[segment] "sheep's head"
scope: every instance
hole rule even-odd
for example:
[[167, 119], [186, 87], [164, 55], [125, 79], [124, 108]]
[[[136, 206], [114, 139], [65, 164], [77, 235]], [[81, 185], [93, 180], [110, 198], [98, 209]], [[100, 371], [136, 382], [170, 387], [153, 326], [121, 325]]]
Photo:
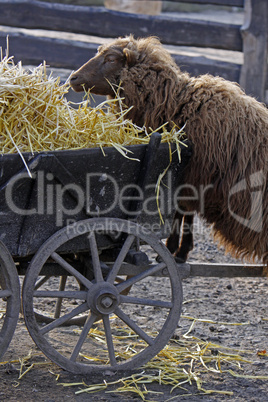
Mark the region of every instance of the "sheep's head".
[[118, 39], [109, 45], [100, 46], [96, 55], [70, 76], [70, 83], [72, 87], [76, 92], [87, 91], [90, 89], [92, 93], [99, 95], [105, 95], [114, 97], [116, 90], [120, 83], [120, 77], [122, 69], [126, 67], [131, 67], [135, 62], [135, 52], [131, 48], [131, 37], [122, 39]]
[[176, 95], [177, 88], [185, 87], [185, 82], [188, 82], [189, 77], [184, 78], [174, 60], [157, 38], [153, 37], [141, 38], [136, 40], [131, 35], [125, 38], [120, 38], [107, 45], [104, 45], [99, 48], [98, 53], [78, 70], [71, 75], [70, 80], [70, 84], [75, 91], [86, 91], [90, 90], [93, 94], [109, 96], [107, 98], [115, 98], [120, 87], [120, 95], [124, 100], [124, 105], [130, 109], [127, 114], [127, 118], [131, 119], [136, 124], [140, 126], [146, 125], [147, 127], [156, 128], [168, 121], [173, 121], [174, 115], [176, 111]]

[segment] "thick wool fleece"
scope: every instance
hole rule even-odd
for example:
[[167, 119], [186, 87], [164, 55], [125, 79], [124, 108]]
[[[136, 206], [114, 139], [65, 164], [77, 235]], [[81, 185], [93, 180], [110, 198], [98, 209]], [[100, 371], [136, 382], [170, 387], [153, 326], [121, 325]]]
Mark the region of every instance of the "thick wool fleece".
[[[237, 257], [256, 258], [261, 259], [268, 265], [268, 109], [253, 98], [245, 94], [237, 84], [209, 75], [194, 77], [182, 72], [170, 55], [156, 38], [152, 37], [135, 40], [132, 36], [120, 38], [108, 45], [102, 46], [99, 50], [99, 54], [111, 53], [115, 50], [121, 49], [121, 53], [126, 58], [126, 62], [121, 61], [120, 68], [116, 73], [116, 86], [120, 85], [122, 96], [127, 107], [132, 107], [128, 115], [134, 123], [155, 129], [166, 122], [175, 123], [181, 127], [185, 125], [185, 131], [193, 146], [193, 153], [189, 167], [186, 173], [185, 182], [199, 191], [199, 198], [184, 203], [185, 210], [198, 212], [208, 223], [213, 225], [214, 233], [220, 244]], [[189, 187], [184, 193], [193, 196], [193, 189]]]

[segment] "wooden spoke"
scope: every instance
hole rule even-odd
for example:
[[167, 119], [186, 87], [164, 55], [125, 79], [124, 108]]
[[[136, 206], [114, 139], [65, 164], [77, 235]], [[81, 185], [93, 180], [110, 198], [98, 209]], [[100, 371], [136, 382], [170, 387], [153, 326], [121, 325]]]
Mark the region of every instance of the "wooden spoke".
[[92, 285], [92, 283], [75, 269], [75, 268], [62, 258], [58, 253], [54, 252], [51, 255], [52, 258], [68, 272], [72, 275], [81, 283], [86, 287], [89, 289]]
[[133, 235], [128, 235], [128, 236], [124, 243], [118, 256], [117, 257], [112, 269], [108, 276], [107, 281], [107, 282], [112, 283], [113, 283], [125, 258], [127, 253], [129, 250], [134, 240], [135, 236]]
[[12, 294], [11, 290], [7, 290], [9, 289], [5, 290], [0, 290], [0, 298], [6, 298], [11, 296]]
[[134, 297], [127, 296], [121, 295], [120, 299], [121, 303], [137, 304], [141, 305], [157, 307], [164, 308], [172, 308], [173, 304], [172, 302], [168, 302], [159, 300], [146, 299]]
[[89, 332], [97, 317], [97, 315], [96, 314], [92, 314], [90, 315], [89, 315], [86, 321], [80, 336], [78, 341], [74, 349], [70, 358], [71, 361], [75, 361], [76, 360], [78, 355]]
[[88, 310], [88, 308], [87, 303], [83, 303], [70, 312], [71, 313], [66, 314], [59, 318], [53, 321], [40, 329], [40, 333], [44, 335], [45, 334], [54, 329], [60, 326], [66, 322], [67, 321], [79, 314], [80, 314]]
[[153, 338], [152, 338], [145, 333], [135, 322], [124, 313], [121, 309], [117, 308], [115, 312], [116, 315], [123, 321], [138, 335], [149, 345], [153, 345], [154, 342]]
[[35, 285], [35, 289], [38, 289], [40, 287], [49, 280], [51, 276], [46, 276], [42, 277], [39, 281], [37, 281]]
[[147, 277], [156, 273], [162, 269], [166, 267], [166, 263], [162, 262], [161, 263], [154, 265], [148, 269], [143, 272], [128, 279], [124, 282], [121, 283], [116, 286], [118, 291], [120, 293], [127, 288]]
[[97, 245], [95, 235], [93, 231], [89, 234], [89, 241], [91, 254], [93, 267], [94, 273], [94, 275], [96, 282], [100, 282], [103, 281], [103, 277], [101, 267], [99, 258]]
[[115, 356], [114, 346], [113, 343], [111, 329], [110, 325], [109, 316], [108, 315], [104, 315], [103, 318], [103, 322], [105, 331], [107, 347], [108, 347], [109, 358], [111, 366], [116, 366], [117, 364]]

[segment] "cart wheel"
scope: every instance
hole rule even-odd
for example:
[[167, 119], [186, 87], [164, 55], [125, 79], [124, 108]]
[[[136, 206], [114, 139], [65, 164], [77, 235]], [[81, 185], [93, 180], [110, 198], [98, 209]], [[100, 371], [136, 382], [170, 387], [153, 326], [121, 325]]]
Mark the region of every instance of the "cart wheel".
[[20, 288], [19, 279], [16, 267], [11, 255], [3, 243], [0, 240], [0, 359], [6, 351], [9, 345], [15, 330], [18, 319], [20, 308]]
[[[78, 222], [77, 228], [63, 228], [48, 239], [33, 258], [26, 274], [23, 286], [23, 304], [25, 321], [30, 334], [37, 345], [49, 358], [64, 369], [75, 373], [86, 374], [107, 369], [114, 371], [132, 369], [145, 363], [157, 354], [167, 343], [176, 329], [181, 310], [182, 300], [182, 287], [176, 264], [171, 254], [158, 238], [140, 225], [124, 220], [109, 218], [97, 218]], [[91, 281], [81, 274], [59, 251], [62, 245], [79, 236], [87, 236], [94, 273], [94, 277]], [[107, 276], [103, 278], [101, 255], [102, 239], [110, 232], [115, 239], [116, 232], [124, 237], [120, 253], [111, 265]], [[56, 274], [36, 290], [35, 286], [43, 266], [52, 259], [66, 271], [68, 283], [63, 291], [59, 290]], [[135, 272], [136, 267], [123, 263], [129, 250], [141, 242], [152, 262], [140, 272]], [[36, 320], [35, 312], [55, 305], [59, 297], [62, 301], [62, 315], [47, 325], [41, 324]], [[81, 315], [88, 314], [83, 327], [63, 327], [64, 322]], [[126, 266], [133, 269], [132, 275], [119, 283], [116, 279], [120, 274], [120, 268]], [[164, 271], [166, 276], [159, 278], [152, 276]], [[151, 286], [154, 281], [159, 283], [159, 291], [155, 292], [156, 286]], [[160, 264], [154, 259], [158, 256], [162, 257]], [[82, 235], [78, 228], [86, 228]], [[79, 282], [83, 287], [74, 287]], [[126, 288], [129, 293], [124, 295]]]

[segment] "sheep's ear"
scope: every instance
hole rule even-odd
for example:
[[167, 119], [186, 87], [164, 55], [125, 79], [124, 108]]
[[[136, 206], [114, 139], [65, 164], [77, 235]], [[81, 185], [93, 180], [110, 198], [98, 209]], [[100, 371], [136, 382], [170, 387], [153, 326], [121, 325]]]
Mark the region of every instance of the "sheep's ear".
[[124, 47], [123, 52], [126, 57], [127, 63], [129, 67], [133, 66], [136, 62], [137, 60], [137, 56], [135, 52], [134, 51], [127, 48], [125, 48]]

